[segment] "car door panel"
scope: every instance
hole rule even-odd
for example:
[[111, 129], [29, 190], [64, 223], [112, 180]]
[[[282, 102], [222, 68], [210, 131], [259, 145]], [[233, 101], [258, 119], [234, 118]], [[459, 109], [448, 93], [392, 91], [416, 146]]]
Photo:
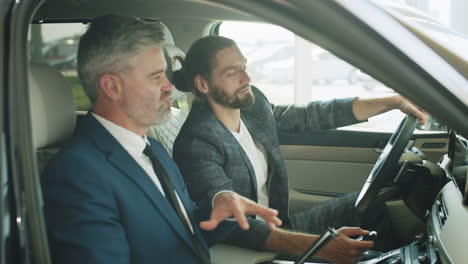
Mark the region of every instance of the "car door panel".
[[[300, 135], [280, 134], [281, 150], [285, 159], [289, 177], [290, 193], [290, 202], [291, 212], [299, 211], [345, 193], [359, 191], [368, 176], [386, 143], [390, 137], [392, 133], [349, 130], [332, 130], [328, 131], [319, 131]], [[438, 161], [443, 153], [447, 151], [448, 134], [444, 132], [423, 132], [415, 134], [410, 144], [419, 148], [432, 161]]]
[[[292, 213], [302, 210], [325, 201], [341, 194], [359, 190], [372, 168], [373, 164], [379, 155], [371, 148], [358, 148], [354, 149], [347, 147], [300, 146], [282, 145], [281, 149], [284, 155], [289, 176], [290, 194], [290, 209]], [[352, 154], [355, 152], [360, 154]]]
[[341, 194], [359, 190], [367, 176], [370, 172], [373, 164], [369, 163], [345, 162], [323, 161], [307, 161], [287, 160], [288, 172], [295, 176], [290, 181], [290, 187], [305, 193], [313, 193], [334, 196]]
[[439, 133], [432, 135], [435, 137], [431, 137], [431, 135], [416, 135], [416, 138], [414, 142], [414, 146], [423, 152], [429, 161], [436, 163], [441, 160], [444, 154], [446, 154], [448, 150], [449, 137], [447, 133]]

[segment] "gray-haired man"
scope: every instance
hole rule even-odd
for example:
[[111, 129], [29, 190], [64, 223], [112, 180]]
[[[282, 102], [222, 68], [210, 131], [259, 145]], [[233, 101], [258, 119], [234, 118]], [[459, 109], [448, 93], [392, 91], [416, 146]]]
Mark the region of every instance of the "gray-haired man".
[[[248, 225], [244, 214], [258, 214], [267, 219], [272, 227], [281, 223], [276, 217], [277, 212], [258, 205], [232, 192], [221, 192], [211, 201], [196, 207], [189, 197], [182, 177], [178, 169], [167, 153], [159, 143], [144, 136], [149, 127], [166, 119], [170, 110], [172, 85], [164, 74], [167, 66], [163, 52], [163, 32], [160, 24], [129, 17], [108, 15], [94, 19], [80, 41], [78, 56], [78, 72], [87, 93], [93, 104], [93, 108], [77, 128], [76, 135], [72, 142], [48, 164], [43, 177], [44, 208], [52, 255], [54, 263], [85, 263], [90, 264], [115, 263], [202, 263], [206, 264], [210, 262], [207, 246], [199, 228], [212, 231], [224, 218], [234, 215], [243, 229], [247, 229]], [[231, 223], [226, 223], [209, 236], [221, 241], [232, 229]]]

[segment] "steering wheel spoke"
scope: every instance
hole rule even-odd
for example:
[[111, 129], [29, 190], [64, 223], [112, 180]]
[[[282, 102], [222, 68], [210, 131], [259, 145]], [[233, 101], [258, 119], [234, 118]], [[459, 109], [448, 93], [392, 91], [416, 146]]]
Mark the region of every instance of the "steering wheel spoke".
[[357, 212], [361, 213], [365, 212], [376, 198], [383, 186], [383, 184], [395, 176], [396, 171], [399, 159], [406, 148], [415, 130], [418, 120], [413, 115], [407, 115], [402, 121], [387, 143], [370, 173], [360, 192], [360, 193], [355, 203], [355, 207]]

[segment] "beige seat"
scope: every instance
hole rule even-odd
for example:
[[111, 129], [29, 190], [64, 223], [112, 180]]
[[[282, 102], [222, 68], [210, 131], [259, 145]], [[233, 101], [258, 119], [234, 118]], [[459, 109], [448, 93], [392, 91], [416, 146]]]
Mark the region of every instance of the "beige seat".
[[147, 136], [152, 137], [159, 141], [170, 155], [172, 157], [173, 146], [175, 139], [187, 117], [187, 113], [186, 113], [181, 110], [171, 106], [171, 116], [169, 120], [161, 124], [153, 126], [147, 131]]
[[65, 142], [71, 138], [75, 127], [76, 119], [74, 99], [71, 87], [65, 79], [59, 72], [47, 65], [37, 64], [31, 64], [29, 68], [29, 81], [32, 128], [34, 146], [37, 151], [39, 171], [41, 172], [51, 157], [58, 152]]
[[[173, 144], [176, 137], [185, 121], [190, 106], [189, 102], [189, 94], [179, 91], [176, 87], [173, 91], [172, 97], [180, 109], [173, 107], [171, 109], [171, 118], [167, 121], [161, 124], [153, 126], [149, 129], [147, 135], [154, 138], [160, 142], [172, 157]], [[168, 65], [166, 73], [170, 81], [172, 79], [173, 71], [180, 69], [185, 55], [183, 51], [174, 45], [166, 44], [165, 47], [165, 54]]]

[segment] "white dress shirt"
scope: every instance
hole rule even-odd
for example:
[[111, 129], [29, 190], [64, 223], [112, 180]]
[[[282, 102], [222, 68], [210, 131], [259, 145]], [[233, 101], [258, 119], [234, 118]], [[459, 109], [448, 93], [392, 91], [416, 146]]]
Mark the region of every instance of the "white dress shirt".
[[[130, 155], [142, 168], [147, 174], [154, 183], [162, 195], [165, 196], [163, 189], [159, 180], [155, 173], [150, 159], [143, 152], [147, 144], [150, 144], [146, 136], [143, 137], [108, 120], [94, 113], [91, 113], [96, 119], [122, 146]], [[185, 219], [193, 233], [193, 228], [191, 222], [188, 217], [186, 210], [176, 191], [175, 193]]]

